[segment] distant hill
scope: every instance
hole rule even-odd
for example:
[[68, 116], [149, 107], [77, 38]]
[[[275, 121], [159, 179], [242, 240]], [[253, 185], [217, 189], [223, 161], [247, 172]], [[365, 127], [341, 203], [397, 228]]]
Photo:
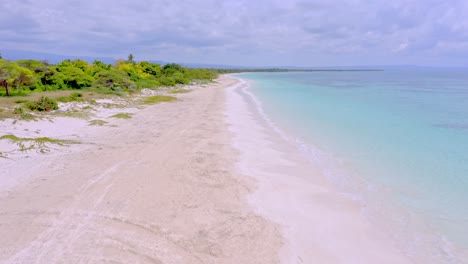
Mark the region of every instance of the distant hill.
[[[454, 70], [468, 70], [468, 67], [437, 67], [410, 65], [367, 65], [345, 66], [329, 66], [319, 67], [317, 66], [305, 67], [281, 65], [275, 66], [251, 66], [239, 65], [217, 64], [191, 63], [175, 62], [185, 67], [194, 68], [227, 69], [247, 70], [264, 69], [278, 69], [301, 70], [432, 70], [439, 69]], [[68, 55], [61, 55], [50, 53], [48, 53], [15, 50], [0, 50], [0, 52], [5, 59], [14, 60], [25, 59], [46, 60], [50, 63], [54, 63], [54, 64], [66, 59], [82, 59], [91, 63], [95, 60], [99, 60], [109, 64], [113, 64], [117, 58], [107, 57], [78, 56]], [[163, 65], [173, 62], [154, 60], [150, 60], [150, 62]]]
[[61, 55], [49, 53], [35, 52], [26, 51], [12, 50], [0, 50], [1, 55], [4, 59], [13, 60], [29, 59], [40, 60], [40, 61], [45, 60], [53, 64], [60, 62], [67, 59], [81, 59], [91, 63], [95, 60], [99, 60], [109, 64], [115, 63], [115, 59], [110, 57], [99, 57], [81, 56]]

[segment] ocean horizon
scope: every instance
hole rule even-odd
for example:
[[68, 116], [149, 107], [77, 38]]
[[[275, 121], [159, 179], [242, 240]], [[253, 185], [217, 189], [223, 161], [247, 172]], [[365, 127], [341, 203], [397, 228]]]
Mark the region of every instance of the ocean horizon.
[[423, 256], [435, 263], [463, 263], [462, 255], [468, 250], [468, 209], [464, 204], [468, 197], [468, 86], [468, 78], [464, 71], [450, 70], [401, 71], [396, 70], [376, 72], [301, 72], [279, 73], [243, 73], [232, 76], [249, 81], [249, 90], [259, 102], [268, 119], [311, 160], [321, 165], [322, 172], [341, 191], [360, 201], [362, 205], [362, 211], [370, 221], [378, 223], [407, 256]]

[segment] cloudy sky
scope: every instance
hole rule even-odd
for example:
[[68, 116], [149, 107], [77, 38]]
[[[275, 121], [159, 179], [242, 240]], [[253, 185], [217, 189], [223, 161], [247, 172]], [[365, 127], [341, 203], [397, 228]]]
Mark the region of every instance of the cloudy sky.
[[70, 55], [124, 58], [130, 51], [139, 60], [159, 60], [192, 63], [209, 63], [260, 66], [285, 65], [308, 66], [409, 64], [443, 66], [468, 66], [468, 0], [240, 0], [91, 0], [0, 0], [0, 51], [10, 49]]

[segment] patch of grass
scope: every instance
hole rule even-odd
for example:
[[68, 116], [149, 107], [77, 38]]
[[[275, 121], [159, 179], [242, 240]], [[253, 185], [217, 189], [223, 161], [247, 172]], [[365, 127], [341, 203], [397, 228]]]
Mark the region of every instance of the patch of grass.
[[146, 104], [154, 104], [164, 102], [170, 102], [175, 100], [178, 98], [171, 96], [157, 95], [155, 96], [151, 96], [144, 99], [143, 103]]
[[[50, 98], [55, 99], [63, 97], [69, 97], [77, 91], [69, 90], [57, 90], [55, 91], [50, 91], [30, 92], [22, 96], [15, 96], [5, 97], [0, 95], [0, 106], [9, 110], [4, 113], [0, 114], [0, 118], [9, 118], [14, 117], [9, 109], [14, 109], [21, 102], [26, 104], [30, 102], [39, 100], [41, 96], [45, 96]], [[90, 102], [90, 104], [96, 103], [95, 100], [102, 99], [112, 99], [118, 97], [114, 95], [104, 94], [99, 94], [91, 91], [85, 90], [80, 90], [79, 93], [83, 95], [81, 98], [85, 101]]]
[[22, 153], [23, 152], [35, 149], [39, 152], [43, 153], [50, 152], [50, 145], [67, 146], [71, 144], [79, 144], [79, 142], [71, 140], [67, 140], [57, 139], [47, 137], [29, 138], [21, 138], [16, 136], [12, 134], [6, 134], [8, 135], [0, 136], [0, 140], [7, 140], [17, 145]]
[[66, 111], [68, 112], [58, 113], [58, 115], [68, 117], [76, 118], [80, 118], [85, 119], [89, 117], [89, 113], [77, 111]]
[[110, 117], [115, 118], [128, 119], [132, 118], [131, 114], [127, 113], [120, 113], [116, 114]]
[[24, 113], [24, 109], [20, 107], [18, 107], [14, 109], [13, 113], [16, 114], [23, 114]]
[[96, 110], [92, 107], [88, 105], [88, 106], [83, 107], [81, 110], [88, 110], [92, 111]]
[[19, 107], [18, 107], [14, 109], [13, 114], [18, 115], [20, 115], [20, 119], [25, 120], [35, 120], [35, 116], [29, 113], [25, 112], [23, 108]]
[[67, 96], [65, 96], [57, 98], [57, 101], [66, 103], [67, 102], [72, 102], [77, 101], [75, 102], [80, 102], [84, 101], [82, 93], [74, 92], [71, 95]]
[[169, 91], [170, 94], [180, 94], [187, 93], [191, 92], [191, 90], [185, 89], [177, 89]]
[[122, 104], [106, 103], [101, 106], [108, 109], [115, 108], [125, 108], [126, 106]]
[[92, 126], [103, 126], [109, 122], [102, 120], [90, 120], [88, 124]]
[[36, 118], [35, 116], [29, 113], [24, 113], [20, 114], [20, 119], [25, 120], [35, 120]]

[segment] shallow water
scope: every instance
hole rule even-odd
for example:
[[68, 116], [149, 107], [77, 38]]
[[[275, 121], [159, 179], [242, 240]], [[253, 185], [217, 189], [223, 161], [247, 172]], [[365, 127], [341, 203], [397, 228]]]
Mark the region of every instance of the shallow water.
[[238, 77], [251, 81], [251, 91], [262, 104], [264, 110], [271, 120], [300, 142], [307, 153], [321, 156], [324, 161], [324, 172], [344, 191], [355, 194], [366, 206], [366, 211], [372, 219], [385, 219], [386, 225], [391, 226], [392, 234], [407, 255], [430, 254], [435, 262], [446, 263], [465, 263], [460, 254], [468, 249], [468, 163], [468, 73], [459, 71], [384, 71], [380, 72], [331, 72], [255, 73], [239, 74]]

